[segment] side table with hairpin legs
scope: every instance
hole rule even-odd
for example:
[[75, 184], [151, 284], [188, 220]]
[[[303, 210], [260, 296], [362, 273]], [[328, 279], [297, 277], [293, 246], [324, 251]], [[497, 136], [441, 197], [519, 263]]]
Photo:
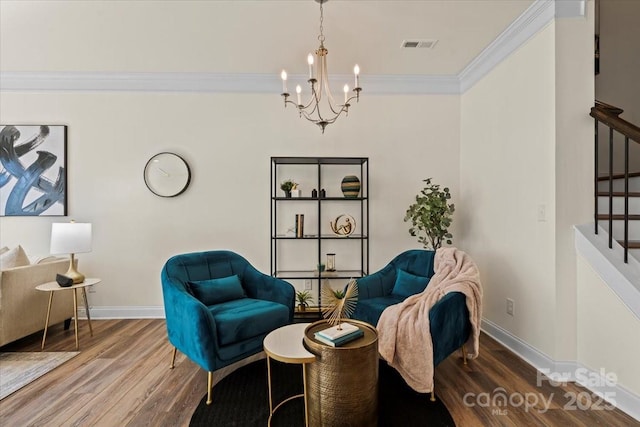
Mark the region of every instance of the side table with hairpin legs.
[[[298, 323], [284, 326], [273, 331], [266, 336], [263, 343], [264, 349], [267, 356], [269, 399], [269, 405], [270, 413], [268, 423], [270, 427], [272, 417], [276, 410], [284, 404], [292, 399], [301, 397], [304, 399], [305, 413], [305, 426], [309, 425], [308, 419], [307, 406], [306, 365], [315, 361], [315, 356], [305, 349], [303, 342], [304, 330], [311, 324], [307, 323]], [[304, 388], [303, 394], [294, 395], [282, 401], [274, 407], [272, 395], [271, 359], [286, 363], [297, 364], [302, 364], [303, 368], [303, 374]]]
[[89, 307], [86, 292], [87, 287], [100, 283], [102, 279], [92, 278], [87, 278], [83, 282], [67, 287], [62, 287], [55, 281], [42, 284], [36, 287], [36, 290], [46, 292], [50, 292], [46, 318], [41, 349], [44, 350], [45, 343], [54, 292], [72, 290], [73, 292], [74, 316], [75, 344], [76, 351], [79, 349], [78, 332], [78, 314], [77, 291], [78, 289], [82, 290], [82, 294], [91, 336], [93, 336]]

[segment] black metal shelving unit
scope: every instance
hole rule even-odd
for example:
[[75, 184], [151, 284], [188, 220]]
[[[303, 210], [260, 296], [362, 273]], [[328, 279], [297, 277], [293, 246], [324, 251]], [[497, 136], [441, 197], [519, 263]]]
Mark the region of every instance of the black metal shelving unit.
[[[336, 280], [346, 284], [349, 279], [363, 277], [369, 273], [369, 160], [364, 157], [271, 157], [271, 175], [270, 179], [271, 197], [270, 223], [271, 259], [271, 275], [285, 280], [296, 281], [311, 281], [317, 305], [321, 305], [321, 288], [324, 280]], [[340, 242], [358, 242], [359, 262], [349, 265], [347, 269], [337, 269], [337, 271], [320, 273], [307, 265], [292, 269], [282, 269], [283, 260], [287, 255], [297, 251], [309, 251], [308, 246], [300, 243], [316, 241], [314, 252], [316, 264], [324, 263], [326, 255], [325, 245], [330, 242], [335, 245], [348, 245]], [[316, 168], [314, 175], [314, 184], [319, 197], [311, 197], [311, 189], [305, 189], [305, 194], [301, 197], [285, 198], [280, 189], [280, 182], [290, 177], [286, 170], [290, 167]], [[360, 197], [350, 198], [339, 196], [320, 197], [320, 190], [325, 179], [340, 183], [342, 178], [332, 166], [340, 166], [340, 170], [348, 170], [359, 177], [361, 185]], [[295, 214], [297, 207], [304, 205], [308, 208], [310, 203], [317, 216], [318, 224], [308, 224], [305, 219], [305, 227], [314, 226], [316, 231], [299, 237], [288, 235], [282, 229], [278, 230], [279, 219], [282, 214], [291, 219]], [[354, 233], [348, 236], [339, 236], [323, 230], [332, 218], [328, 216], [329, 204], [354, 213], [354, 218], [359, 225]], [[320, 311], [314, 311], [319, 318]], [[309, 317], [308, 311], [304, 317]]]

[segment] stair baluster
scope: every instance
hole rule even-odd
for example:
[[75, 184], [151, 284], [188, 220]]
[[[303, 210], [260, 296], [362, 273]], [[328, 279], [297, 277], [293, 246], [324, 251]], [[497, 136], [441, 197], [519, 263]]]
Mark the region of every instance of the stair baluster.
[[[595, 234], [598, 234], [598, 220], [607, 218], [608, 222], [609, 234], [609, 248], [613, 248], [613, 220], [623, 220], [624, 232], [623, 240], [617, 240], [624, 247], [624, 262], [628, 264], [628, 248], [640, 248], [640, 241], [629, 241], [629, 220], [640, 220], [640, 215], [635, 214], [629, 215], [629, 196], [640, 197], [637, 192], [630, 194], [629, 183], [630, 176], [640, 176], [638, 173], [629, 173], [629, 139], [640, 143], [640, 128], [618, 117], [624, 110], [601, 102], [596, 100], [595, 106], [591, 108], [590, 114], [595, 120], [594, 188], [594, 222]], [[598, 146], [599, 142], [599, 127], [601, 123], [609, 128], [608, 165], [608, 174], [602, 177], [599, 176]], [[614, 163], [614, 130], [618, 132], [624, 136], [624, 175], [613, 173]], [[613, 214], [613, 196], [624, 198], [624, 215]], [[598, 214], [599, 196], [608, 196], [608, 215]], [[621, 194], [619, 190], [613, 191], [613, 179], [624, 178], [624, 190]], [[608, 188], [606, 192], [599, 192], [599, 180], [608, 180]]]

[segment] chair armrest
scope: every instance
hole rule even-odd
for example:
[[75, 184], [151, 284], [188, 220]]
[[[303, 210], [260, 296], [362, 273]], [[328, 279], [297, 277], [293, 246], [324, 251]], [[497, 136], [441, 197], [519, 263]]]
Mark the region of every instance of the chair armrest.
[[429, 312], [430, 332], [432, 337], [434, 360], [434, 367], [441, 361], [467, 341], [471, 328], [468, 309], [466, 305], [466, 298], [464, 294], [460, 292], [452, 292], [447, 294], [434, 305]]
[[290, 320], [292, 320], [295, 306], [295, 288], [289, 282], [264, 274], [248, 264], [243, 274], [243, 285], [249, 297], [279, 303], [284, 305], [290, 310]]
[[169, 342], [208, 372], [217, 369], [215, 358], [218, 348], [217, 332], [214, 318], [205, 305], [187, 292], [182, 290], [183, 285], [163, 275], [162, 280], [163, 294], [165, 309], [165, 316]]

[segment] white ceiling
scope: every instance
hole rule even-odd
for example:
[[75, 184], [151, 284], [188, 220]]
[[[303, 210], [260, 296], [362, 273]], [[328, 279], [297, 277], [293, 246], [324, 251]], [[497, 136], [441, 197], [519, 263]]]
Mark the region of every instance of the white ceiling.
[[[364, 73], [379, 75], [389, 74], [420, 75], [456, 75], [492, 41], [532, 4], [534, 0], [483, 0], [361, 1], [331, 0], [324, 6], [326, 47], [329, 51], [330, 64], [336, 64], [339, 73], [350, 72], [353, 62], [358, 62]], [[281, 62], [290, 63], [292, 67], [304, 67], [304, 52], [317, 47], [319, 5], [311, 0], [300, 0], [291, 16], [298, 16], [297, 21], [304, 25], [278, 42], [284, 46]], [[435, 49], [401, 49], [401, 42], [406, 39], [438, 39]]]
[[[146, 72], [260, 73], [278, 75], [284, 67], [292, 74], [306, 74], [306, 54], [318, 47], [319, 4], [312, 0], [163, 1], [42, 1], [1, 1], [0, 67], [5, 71]], [[534, 0], [331, 0], [324, 5], [326, 46], [329, 51], [329, 71], [333, 74], [349, 74], [357, 62], [364, 75], [456, 75], [492, 41], [532, 4]], [[402, 40], [415, 38], [439, 40], [434, 49], [400, 49]]]

